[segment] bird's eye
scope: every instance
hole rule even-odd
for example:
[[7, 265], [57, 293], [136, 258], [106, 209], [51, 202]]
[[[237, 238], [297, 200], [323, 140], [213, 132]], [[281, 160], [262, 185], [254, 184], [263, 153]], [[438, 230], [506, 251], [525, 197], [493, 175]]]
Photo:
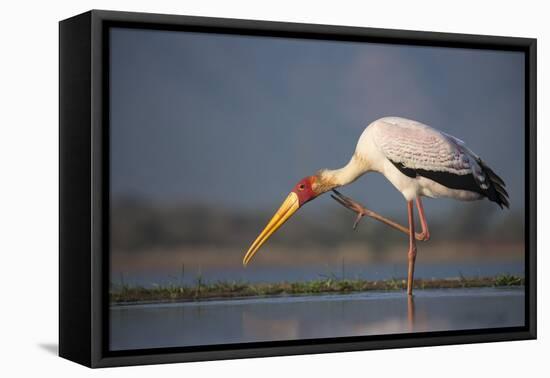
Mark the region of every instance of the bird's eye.
[[304, 190], [305, 186], [304, 184], [300, 184], [299, 186], [299, 190]]

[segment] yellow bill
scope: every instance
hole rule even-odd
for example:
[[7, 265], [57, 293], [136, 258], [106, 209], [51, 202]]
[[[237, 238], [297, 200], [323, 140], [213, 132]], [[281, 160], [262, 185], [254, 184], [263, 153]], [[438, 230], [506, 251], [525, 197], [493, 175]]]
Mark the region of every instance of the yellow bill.
[[243, 264], [245, 267], [260, 248], [276, 230], [280, 228], [300, 207], [298, 195], [292, 191], [287, 197], [278, 210], [261, 233], [259, 235], [251, 245], [243, 259]]

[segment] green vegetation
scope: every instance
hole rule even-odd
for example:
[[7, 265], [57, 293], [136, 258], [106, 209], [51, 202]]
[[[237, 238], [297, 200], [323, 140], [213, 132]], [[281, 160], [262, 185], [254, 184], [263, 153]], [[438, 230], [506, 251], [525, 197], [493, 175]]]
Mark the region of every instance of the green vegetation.
[[520, 277], [508, 274], [503, 274], [495, 277], [495, 286], [516, 286], [523, 285], [523, 283], [524, 279]]
[[[200, 277], [193, 286], [178, 285], [156, 286], [149, 288], [129, 286], [125, 284], [113, 285], [110, 291], [110, 299], [112, 304], [123, 303], [152, 302], [185, 301], [193, 301], [213, 299], [268, 296], [303, 295], [350, 293], [368, 291], [397, 291], [406, 289], [406, 280], [393, 278], [388, 280], [372, 281], [360, 279], [338, 279], [333, 276], [316, 280], [301, 282], [262, 283], [226, 282], [205, 283]], [[468, 278], [464, 277], [445, 279], [415, 280], [415, 286], [416, 290], [429, 289], [441, 289], [520, 286], [524, 285], [524, 278], [507, 274], [494, 277]]]

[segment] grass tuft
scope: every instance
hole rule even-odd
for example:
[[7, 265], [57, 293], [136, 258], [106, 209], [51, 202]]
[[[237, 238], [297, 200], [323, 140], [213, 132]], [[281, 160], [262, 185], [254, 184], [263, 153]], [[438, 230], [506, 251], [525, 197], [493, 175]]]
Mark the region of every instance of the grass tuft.
[[502, 275], [497, 275], [494, 280], [494, 286], [498, 287], [507, 286], [520, 286], [524, 284], [524, 279], [520, 277], [509, 274], [500, 274]]

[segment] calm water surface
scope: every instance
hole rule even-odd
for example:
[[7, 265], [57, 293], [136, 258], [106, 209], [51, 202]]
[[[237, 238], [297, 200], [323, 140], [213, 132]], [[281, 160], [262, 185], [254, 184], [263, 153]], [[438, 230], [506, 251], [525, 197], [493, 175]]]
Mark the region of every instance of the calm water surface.
[[373, 292], [356, 294], [229, 300], [183, 303], [112, 306], [110, 312], [111, 329], [110, 342], [112, 350], [269, 341], [398, 333], [522, 326], [524, 322], [524, 289], [483, 288], [475, 289], [417, 290], [412, 303], [403, 292]]

